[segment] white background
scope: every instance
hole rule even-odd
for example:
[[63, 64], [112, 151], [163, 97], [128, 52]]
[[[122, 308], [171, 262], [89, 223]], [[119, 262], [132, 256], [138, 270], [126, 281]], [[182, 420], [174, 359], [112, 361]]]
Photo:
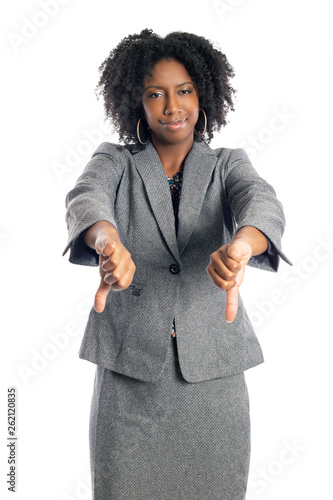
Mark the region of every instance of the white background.
[[[0, 230], [1, 292], [0, 492], [2, 498], [64, 500], [90, 500], [88, 430], [95, 365], [79, 359], [77, 354], [98, 279], [98, 269], [71, 265], [61, 255], [67, 239], [64, 199], [97, 146], [106, 139], [116, 143], [118, 139], [105, 131], [103, 104], [94, 97], [99, 65], [123, 37], [147, 27], [162, 35], [175, 30], [189, 31], [217, 42], [235, 69], [234, 85], [238, 90], [238, 100], [227, 127], [214, 137], [212, 147], [245, 147], [257, 171], [273, 185], [285, 209], [287, 225], [282, 247], [294, 264], [293, 268], [282, 262], [278, 274], [248, 269], [242, 293], [265, 355], [265, 363], [247, 372], [252, 418], [252, 457], [247, 500], [285, 500], [330, 498], [331, 492], [332, 407], [331, 336], [331, 287], [333, 252], [331, 193], [332, 176], [331, 137], [332, 90], [330, 2], [291, 0], [162, 1], [28, 1], [7, 2], [1, 16], [1, 57], [3, 69], [1, 81], [1, 201]], [[15, 385], [18, 397], [17, 494], [7, 492], [7, 390]]]

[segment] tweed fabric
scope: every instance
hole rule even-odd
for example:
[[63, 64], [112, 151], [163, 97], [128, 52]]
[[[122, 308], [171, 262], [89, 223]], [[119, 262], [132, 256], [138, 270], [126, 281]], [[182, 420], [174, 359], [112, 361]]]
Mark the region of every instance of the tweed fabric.
[[161, 378], [156, 382], [145, 382], [113, 372], [97, 365], [91, 409], [90, 432], [90, 445], [93, 500], [244, 500], [248, 475], [250, 448], [250, 425], [248, 393], [243, 373], [223, 378], [191, 384], [186, 382], [181, 374], [177, 355], [176, 338], [170, 338], [170, 345]]
[[206, 270], [211, 254], [224, 244], [230, 242], [238, 228], [248, 225], [258, 228], [270, 240], [270, 250], [249, 260], [249, 265], [268, 270], [277, 271], [280, 257], [289, 262], [281, 249], [281, 238], [284, 228], [284, 213], [273, 188], [256, 172], [244, 150], [223, 148], [214, 150], [201, 143], [194, 143], [184, 162], [181, 196], [179, 206], [177, 235], [169, 185], [162, 163], [152, 143], [142, 148], [133, 148], [104, 143], [98, 148], [74, 187], [67, 196], [67, 220], [69, 237], [65, 252], [70, 249], [70, 261], [77, 264], [98, 265], [98, 255], [82, 243], [82, 232], [97, 221], [106, 220], [116, 226], [122, 242], [132, 255], [136, 268], [131, 287], [121, 292], [110, 291], [104, 312], [98, 313], [92, 308], [79, 352], [80, 357], [109, 369], [140, 380], [157, 381], [161, 375], [166, 358], [170, 335], [170, 326], [175, 318], [179, 359], [183, 376], [187, 381], [197, 382], [239, 373], [264, 361], [262, 351], [241, 299], [236, 320], [230, 324], [225, 322], [226, 292], [215, 287]]

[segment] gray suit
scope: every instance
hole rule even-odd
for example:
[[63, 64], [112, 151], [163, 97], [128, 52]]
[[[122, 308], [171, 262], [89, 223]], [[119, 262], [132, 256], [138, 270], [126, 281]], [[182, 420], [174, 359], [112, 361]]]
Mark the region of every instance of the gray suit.
[[132, 284], [128, 289], [120, 292], [110, 291], [104, 313], [98, 314], [92, 308], [79, 353], [80, 357], [116, 372], [145, 381], [156, 381], [161, 374], [169, 347], [172, 322], [175, 317], [179, 361], [183, 377], [189, 382], [197, 382], [239, 373], [264, 361], [262, 352], [241, 300], [237, 316], [233, 324], [227, 324], [224, 315], [227, 293], [214, 285], [206, 270], [212, 252], [231, 240], [237, 229], [247, 225], [254, 226], [265, 234], [269, 242], [269, 250], [260, 256], [252, 258], [248, 264], [263, 269], [277, 271], [280, 257], [290, 263], [281, 250], [280, 242], [284, 227], [284, 217], [282, 207], [270, 185], [258, 176], [244, 150], [222, 148], [214, 150], [202, 143], [195, 142], [185, 161], [179, 211], [179, 224], [177, 234], [169, 186], [162, 163], [151, 141], [143, 148], [119, 146], [105, 142], [98, 147], [73, 190], [66, 196], [69, 239], [64, 254], [70, 249], [70, 261], [77, 264], [98, 265], [98, 255], [82, 242], [82, 232], [97, 221], [107, 220], [117, 228], [123, 244], [131, 253], [136, 269]]

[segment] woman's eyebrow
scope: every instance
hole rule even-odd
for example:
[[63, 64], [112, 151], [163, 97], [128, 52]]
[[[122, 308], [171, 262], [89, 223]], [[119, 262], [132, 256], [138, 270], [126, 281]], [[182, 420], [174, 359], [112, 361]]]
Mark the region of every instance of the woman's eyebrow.
[[[164, 89], [164, 87], [156, 85], [151, 85], [146, 87], [145, 86], [145, 90], [147, 90], [151, 88], [160, 89]], [[188, 84], [194, 85], [193, 82], [189, 81], [187, 82], [185, 82], [178, 85], [175, 87], [178, 87]]]

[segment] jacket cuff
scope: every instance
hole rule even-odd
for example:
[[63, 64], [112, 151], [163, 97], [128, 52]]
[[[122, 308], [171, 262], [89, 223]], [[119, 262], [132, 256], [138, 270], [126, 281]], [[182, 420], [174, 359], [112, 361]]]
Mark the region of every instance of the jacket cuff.
[[97, 222], [106, 221], [116, 227], [115, 221], [109, 217], [100, 217], [102, 218], [95, 219], [89, 223], [81, 224], [70, 232], [67, 244], [63, 252], [63, 257], [69, 250], [69, 262], [74, 264], [90, 266], [99, 266], [99, 256], [96, 251], [88, 246], [84, 241], [83, 237], [83, 233], [90, 227]]
[[292, 263], [285, 254], [282, 250], [279, 238], [275, 237], [272, 235], [267, 235], [264, 230], [259, 227], [259, 225], [249, 224], [243, 224], [239, 226], [238, 225], [237, 230], [247, 225], [254, 227], [263, 233], [266, 238], [268, 246], [265, 252], [259, 255], [251, 257], [248, 262], [249, 266], [260, 269], [275, 272], [277, 272], [280, 264], [280, 259], [282, 259], [288, 264], [292, 266]]

